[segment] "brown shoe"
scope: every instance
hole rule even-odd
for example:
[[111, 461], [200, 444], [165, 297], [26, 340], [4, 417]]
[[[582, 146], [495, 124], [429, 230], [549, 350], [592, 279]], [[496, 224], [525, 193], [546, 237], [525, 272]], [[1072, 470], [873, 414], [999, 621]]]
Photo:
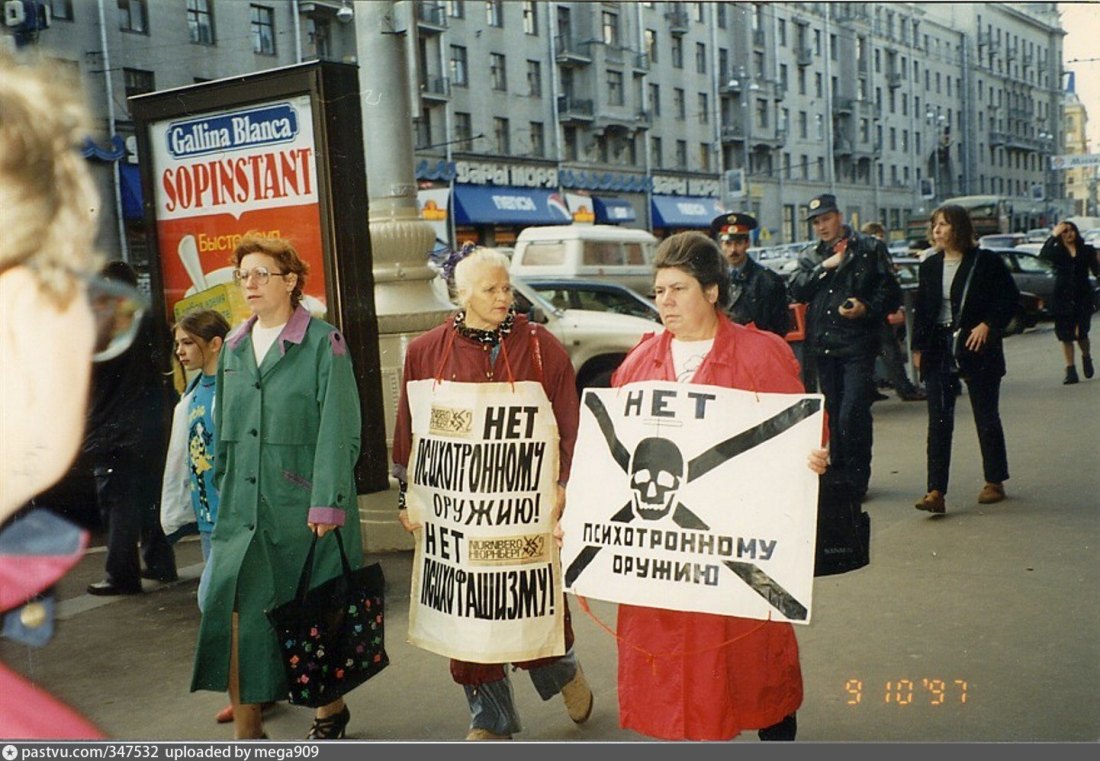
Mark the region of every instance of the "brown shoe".
[[578, 661], [576, 673], [573, 679], [561, 689], [561, 694], [570, 717], [574, 722], [579, 724], [587, 721], [591, 714], [594, 703], [594, 696], [588, 684], [582, 669]]
[[480, 741], [503, 740], [512, 740], [511, 734], [505, 735], [499, 735], [482, 728], [472, 728], [469, 732], [465, 739], [468, 741]]
[[990, 504], [999, 502], [1005, 499], [1005, 491], [1003, 485], [998, 483], [986, 483], [978, 497], [979, 504]]
[[936, 514], [942, 514], [946, 512], [945, 498], [942, 492], [935, 490], [931, 490], [919, 501], [915, 504], [915, 508], [919, 510], [924, 510]]

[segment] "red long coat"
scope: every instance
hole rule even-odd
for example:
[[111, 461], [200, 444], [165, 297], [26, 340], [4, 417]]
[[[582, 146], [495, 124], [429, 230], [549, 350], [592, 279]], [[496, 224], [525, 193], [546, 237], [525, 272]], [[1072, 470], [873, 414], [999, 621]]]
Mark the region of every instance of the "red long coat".
[[[796, 636], [790, 623], [622, 605], [618, 609], [619, 662], [618, 675], [621, 726], [653, 737], [671, 740], [729, 740], [745, 729], [757, 729], [773, 725], [795, 711], [802, 703], [803, 689]], [[803, 393], [797, 361], [787, 343], [776, 335], [736, 324], [721, 316], [713, 348], [693, 378], [693, 382], [761, 392]], [[644, 338], [626, 359], [611, 380], [614, 386], [645, 380], [675, 381], [670, 346], [672, 335], [668, 332]]]

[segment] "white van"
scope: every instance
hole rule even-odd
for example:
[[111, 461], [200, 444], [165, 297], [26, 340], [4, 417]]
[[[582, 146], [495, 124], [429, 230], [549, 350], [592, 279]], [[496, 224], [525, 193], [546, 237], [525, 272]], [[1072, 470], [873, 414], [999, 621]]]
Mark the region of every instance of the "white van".
[[565, 225], [529, 227], [521, 231], [517, 238], [511, 261], [511, 274], [529, 278], [569, 278], [604, 279], [626, 285], [644, 296], [652, 292], [653, 270], [657, 239], [647, 231], [608, 225]]

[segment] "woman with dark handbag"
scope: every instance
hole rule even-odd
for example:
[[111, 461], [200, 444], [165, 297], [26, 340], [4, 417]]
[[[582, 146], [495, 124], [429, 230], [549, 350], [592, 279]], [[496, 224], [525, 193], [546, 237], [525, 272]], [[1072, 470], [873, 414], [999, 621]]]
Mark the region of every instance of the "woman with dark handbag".
[[[360, 405], [347, 342], [335, 327], [311, 315], [302, 302], [309, 268], [288, 240], [249, 233], [242, 237], [234, 252], [234, 276], [254, 315], [227, 335], [220, 357], [216, 376], [215, 437], [215, 480], [221, 500], [211, 540], [209, 587], [205, 596], [191, 689], [230, 692], [235, 739], [265, 738], [261, 710], [264, 703], [290, 698], [280, 643], [267, 613], [292, 598], [313, 539], [341, 526], [351, 568], [363, 565], [354, 468], [360, 453]], [[308, 739], [342, 739], [351, 715], [341, 696], [317, 708]], [[313, 578], [320, 584], [345, 572], [337, 546], [331, 541], [318, 544]]]
[[1009, 270], [999, 255], [977, 247], [972, 221], [963, 206], [945, 205], [935, 210], [931, 217], [931, 237], [935, 250], [920, 263], [918, 290], [913, 319], [913, 362], [924, 377], [928, 401], [927, 470], [927, 493], [914, 507], [936, 514], [945, 513], [956, 400], [960, 390], [960, 378], [967, 383], [982, 456], [985, 484], [978, 497], [979, 504], [997, 503], [1006, 498], [1003, 483], [1009, 477], [1005, 439], [999, 412], [999, 387], [1006, 370], [1002, 341], [1004, 331], [1015, 310], [1019, 293]]
[[1052, 263], [1055, 275], [1055, 286], [1050, 306], [1054, 319], [1056, 337], [1062, 345], [1066, 368], [1063, 384], [1074, 384], [1079, 382], [1075, 361], [1074, 340], [1081, 349], [1083, 370], [1086, 379], [1094, 377], [1094, 370], [1088, 336], [1096, 299], [1089, 278], [1090, 271], [1100, 278], [1100, 259], [1095, 248], [1085, 243], [1076, 225], [1069, 221], [1061, 221], [1053, 230], [1040, 252], [1040, 257]]

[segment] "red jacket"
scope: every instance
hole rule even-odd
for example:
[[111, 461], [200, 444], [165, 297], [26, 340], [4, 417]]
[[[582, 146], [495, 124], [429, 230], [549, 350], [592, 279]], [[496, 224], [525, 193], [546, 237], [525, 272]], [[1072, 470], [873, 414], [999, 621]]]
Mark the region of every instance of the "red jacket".
[[[618, 675], [621, 726], [653, 737], [671, 740], [729, 740], [744, 730], [772, 726], [796, 710], [802, 702], [803, 690], [797, 643], [793, 627], [788, 623], [624, 605], [618, 607], [619, 664]], [[693, 382], [761, 392], [803, 393], [798, 364], [788, 344], [777, 335], [734, 324], [722, 315], [712, 350], [694, 376]], [[675, 381], [670, 346], [672, 335], [668, 331], [646, 338], [631, 352], [611, 380], [614, 386], [645, 380]]]

